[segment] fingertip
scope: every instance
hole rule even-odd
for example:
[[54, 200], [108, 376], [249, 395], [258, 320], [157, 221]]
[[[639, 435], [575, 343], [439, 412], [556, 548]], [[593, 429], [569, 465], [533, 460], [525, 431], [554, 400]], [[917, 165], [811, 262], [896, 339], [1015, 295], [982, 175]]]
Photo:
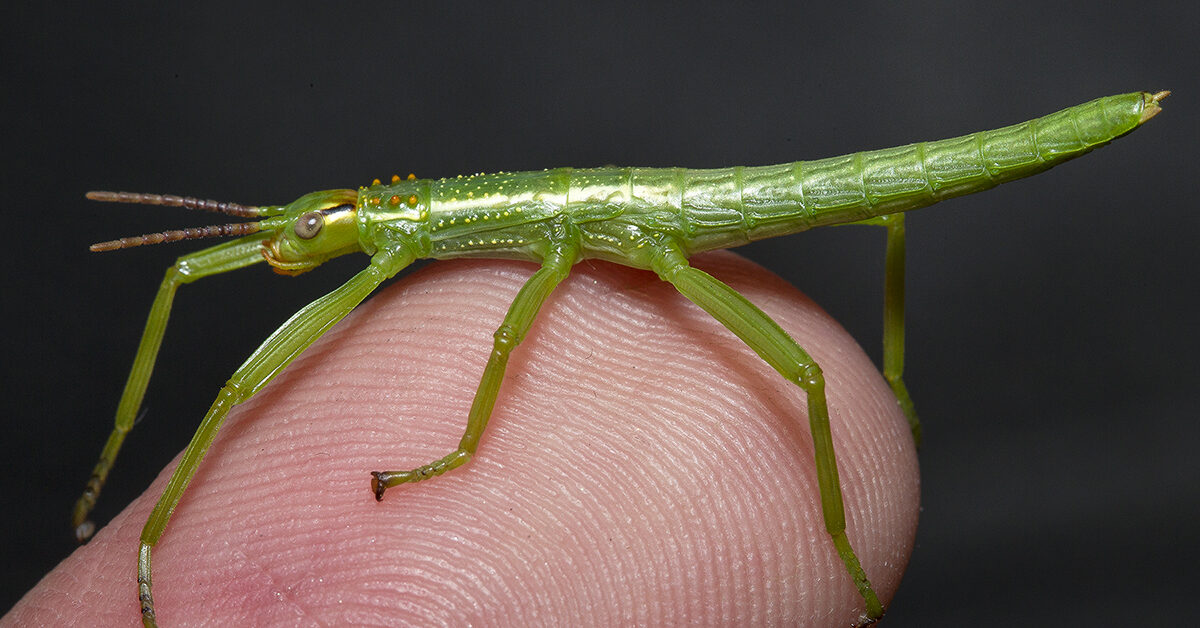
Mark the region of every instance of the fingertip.
[[[434, 264], [361, 305], [255, 397], [232, 412], [155, 552], [155, 590], [160, 618], [189, 617], [201, 622], [266, 623], [300, 610], [329, 623], [354, 623], [352, 617], [385, 617], [390, 624], [466, 623], [663, 624], [689, 623], [796, 624], [818, 616], [857, 619], [863, 605], [824, 531], [802, 394], [707, 315], [648, 272], [584, 261], [547, 302], [525, 342], [514, 353], [487, 432], [473, 461], [439, 478], [393, 489], [381, 503], [372, 499], [369, 470], [413, 468], [445, 454], [458, 443], [496, 327], [534, 266], [517, 263], [464, 261]], [[826, 313], [773, 275], [731, 253], [697, 257], [695, 264], [725, 281], [777, 320], [824, 368], [852, 543], [882, 598], [890, 599], [912, 548], [917, 490], [915, 456], [902, 415], [874, 366]], [[137, 558], [136, 528], [166, 477], [120, 517], [136, 514], [117, 549], [131, 575]], [[133, 576], [108, 582], [91, 603], [137, 612]], [[87, 550], [109, 547], [103, 531]]]

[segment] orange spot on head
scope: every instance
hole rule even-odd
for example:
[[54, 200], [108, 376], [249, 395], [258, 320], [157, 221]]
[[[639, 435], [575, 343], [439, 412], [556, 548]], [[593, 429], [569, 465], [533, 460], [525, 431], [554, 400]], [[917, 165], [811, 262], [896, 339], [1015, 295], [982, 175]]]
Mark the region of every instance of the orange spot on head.
[[415, 207], [418, 201], [417, 195], [410, 195], [407, 200], [407, 204], [411, 207]]
[[375, 206], [379, 206], [381, 203], [381, 199], [378, 197], [373, 197], [370, 199], [370, 203]]
[[381, 185], [381, 183], [380, 179], [377, 178], [372, 181], [372, 186], [377, 186]]
[[391, 178], [391, 182], [394, 184], [399, 182], [401, 180], [398, 174], [393, 174]]
[[414, 180], [417, 178], [415, 174], [413, 173], [409, 173], [407, 177], [408, 180]]
[[400, 201], [400, 197], [397, 195], [392, 195], [389, 199], [389, 204], [393, 206], [399, 205]]

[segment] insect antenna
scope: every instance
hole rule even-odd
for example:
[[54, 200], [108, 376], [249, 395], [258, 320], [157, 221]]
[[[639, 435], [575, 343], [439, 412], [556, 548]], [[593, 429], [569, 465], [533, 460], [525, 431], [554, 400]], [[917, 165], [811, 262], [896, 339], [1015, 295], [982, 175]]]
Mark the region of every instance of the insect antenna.
[[[230, 202], [225, 202], [173, 195], [104, 191], [91, 191], [86, 194], [87, 198], [94, 201], [181, 207], [247, 218], [275, 216], [283, 213], [283, 207], [264, 207], [248, 206]], [[94, 252], [115, 250], [182, 240], [226, 236], [241, 236], [257, 232], [262, 228], [258, 222], [247, 222], [163, 231], [92, 244], [89, 248]]]
[[243, 205], [236, 203], [170, 195], [123, 192], [101, 191], [91, 191], [86, 194], [87, 199], [103, 202], [173, 206], [243, 217], [258, 217], [275, 213], [267, 211], [263, 208]]
[[256, 222], [236, 223], [164, 231], [91, 244], [89, 248], [92, 252], [108, 251], [182, 240], [227, 236], [240, 236], [254, 233], [260, 231], [260, 225]]

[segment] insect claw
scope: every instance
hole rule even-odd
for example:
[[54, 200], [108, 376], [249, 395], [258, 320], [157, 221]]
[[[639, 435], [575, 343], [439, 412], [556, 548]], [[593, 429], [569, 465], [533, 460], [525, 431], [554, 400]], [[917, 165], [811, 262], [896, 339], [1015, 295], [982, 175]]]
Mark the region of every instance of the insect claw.
[[377, 501], [382, 501], [383, 496], [387, 488], [386, 481], [382, 481], [380, 476], [384, 474], [380, 472], [371, 472], [372, 478], [371, 483], [371, 487]]

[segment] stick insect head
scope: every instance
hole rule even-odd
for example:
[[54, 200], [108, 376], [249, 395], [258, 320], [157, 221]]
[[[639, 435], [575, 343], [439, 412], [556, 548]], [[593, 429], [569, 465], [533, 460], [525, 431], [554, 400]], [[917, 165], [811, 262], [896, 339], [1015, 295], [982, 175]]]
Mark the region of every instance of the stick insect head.
[[344, 254], [362, 250], [359, 243], [356, 206], [357, 192], [348, 188], [309, 193], [282, 208], [280, 217], [262, 221], [264, 228], [270, 228], [273, 234], [263, 242], [263, 256], [276, 272], [283, 274], [299, 274], [315, 267], [327, 260]]
[[89, 192], [86, 197], [96, 201], [171, 206], [215, 212], [246, 218], [261, 218], [256, 221], [165, 231], [93, 244], [91, 251], [107, 251], [181, 240], [223, 236], [243, 236], [263, 232], [268, 236], [261, 241], [261, 256], [280, 274], [298, 274], [311, 269], [333, 257], [360, 250], [357, 225], [357, 191], [340, 189], [310, 193], [285, 206], [268, 206], [256, 207], [181, 196], [119, 192]]

